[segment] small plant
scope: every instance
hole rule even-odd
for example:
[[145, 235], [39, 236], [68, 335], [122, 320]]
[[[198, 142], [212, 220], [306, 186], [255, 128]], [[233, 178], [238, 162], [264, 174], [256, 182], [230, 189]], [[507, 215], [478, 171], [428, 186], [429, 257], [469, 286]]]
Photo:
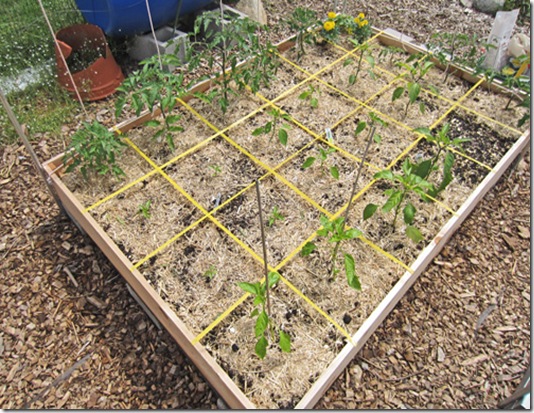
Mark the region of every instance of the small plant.
[[[324, 214], [320, 218], [322, 228], [317, 231], [317, 236], [326, 237], [330, 243], [336, 243], [330, 255], [332, 265], [330, 273], [330, 276], [334, 282], [339, 271], [336, 265], [337, 258], [342, 241], [353, 239], [358, 237], [362, 234], [358, 229], [352, 228], [345, 229], [345, 217], [339, 217], [331, 221]], [[349, 253], [343, 252], [344, 267], [348, 285], [355, 290], [361, 290], [361, 284], [358, 276], [355, 270], [355, 260]], [[307, 242], [301, 251], [301, 256], [307, 256], [317, 249], [315, 243]]]
[[[399, 86], [393, 91], [392, 98], [392, 102], [400, 98], [406, 93], [408, 94], [408, 99], [405, 108], [403, 117], [405, 118], [407, 115], [409, 107], [416, 102], [420, 94], [422, 87], [422, 81], [425, 76], [434, 65], [434, 63], [429, 60], [429, 56], [425, 56], [422, 60], [420, 55], [414, 54], [409, 57], [405, 62], [397, 62], [398, 66], [406, 69], [406, 72], [396, 77], [399, 78], [408, 78], [407, 86]], [[421, 101], [419, 105], [419, 109], [422, 114], [425, 110], [424, 102]], [[439, 93], [433, 87], [429, 86], [437, 95]]]
[[[520, 90], [529, 93], [530, 91], [530, 83], [522, 80], [520, 76], [517, 75], [515, 70], [510, 67], [506, 67], [503, 71], [504, 74], [503, 85], [508, 88], [511, 92], [509, 98], [506, 105], [505, 104], [504, 110], [509, 110], [515, 93]], [[523, 55], [513, 60], [515, 64], [520, 67], [524, 64], [530, 64], [530, 55]], [[508, 68], [509, 72], [506, 71]]]
[[[266, 283], [257, 282], [255, 283], [241, 282], [237, 286], [254, 296], [253, 306], [260, 306], [260, 309], [255, 308], [250, 316], [257, 317], [255, 325], [255, 336], [258, 340], [255, 346], [255, 352], [261, 360], [265, 358], [269, 344], [269, 339], [274, 342], [276, 339], [276, 329], [268, 312], [267, 305]], [[278, 330], [278, 345], [283, 352], [289, 353], [291, 350], [291, 342], [290, 335], [281, 329]], [[268, 276], [269, 288], [274, 287], [281, 277], [277, 272], [269, 272]]]
[[[372, 55], [369, 51], [374, 47], [370, 44], [366, 43], [360, 46], [358, 50], [359, 50], [359, 55], [357, 64], [356, 71], [349, 76], [349, 85], [354, 85], [357, 81], [361, 68], [362, 62], [364, 58], [368, 62], [371, 67], [369, 73], [372, 78], [376, 77], [372, 69], [374, 69], [375, 63], [374, 57]], [[355, 61], [351, 58], [349, 58], [344, 61], [343, 66], [345, 67], [353, 63]]]
[[[304, 162], [301, 169], [307, 169], [311, 167], [318, 159], [320, 163], [321, 172], [325, 175], [325, 164], [330, 154], [336, 152], [336, 149], [332, 147], [328, 147], [328, 149], [324, 149], [320, 147], [319, 149], [319, 153], [317, 157], [308, 157]], [[339, 169], [335, 166], [331, 166], [329, 169], [330, 174], [334, 179], [339, 179]]]
[[312, 85], [308, 85], [308, 89], [300, 94], [298, 97], [299, 100], [306, 101], [308, 102], [311, 108], [317, 108], [319, 104], [319, 99], [314, 95], [320, 93], [320, 91]]
[[284, 121], [290, 122], [291, 118], [288, 114], [284, 113], [279, 109], [275, 108], [271, 108], [268, 112], [272, 119], [262, 126], [257, 128], [252, 132], [252, 136], [258, 136], [264, 134], [269, 136], [269, 142], [276, 134], [281, 144], [287, 145], [288, 137], [288, 130], [290, 129], [290, 125], [287, 123], [281, 123]]
[[269, 216], [267, 224], [268, 227], [272, 227], [274, 225], [276, 221], [283, 221], [285, 218], [279, 211], [277, 206], [274, 206]]
[[83, 127], [74, 133], [72, 140], [63, 157], [63, 164], [67, 166], [66, 172], [70, 172], [79, 167], [84, 178], [88, 180], [88, 171], [94, 171], [101, 175], [105, 175], [109, 173], [117, 177], [125, 174], [123, 170], [116, 164], [116, 157], [120, 154], [121, 150], [126, 144], [117, 136], [96, 120], [91, 123], [84, 122]]
[[[406, 198], [411, 191], [417, 194], [424, 200], [426, 197], [426, 193], [434, 187], [431, 184], [420, 176], [424, 173], [420, 170], [420, 165], [412, 164], [409, 159], [405, 159], [400, 173], [396, 174], [389, 169], [385, 169], [375, 174], [373, 178], [388, 181], [395, 186], [384, 191], [384, 193], [388, 198], [381, 209], [383, 213], [388, 213], [393, 210], [394, 214], [392, 225], [393, 230], [395, 230], [397, 219], [402, 208], [403, 216], [406, 226], [405, 233], [413, 242], [417, 243], [423, 240], [422, 233], [413, 224], [416, 211], [416, 207]], [[366, 220], [372, 217], [378, 209], [378, 205], [370, 203], [365, 208], [363, 212], [363, 219]]]
[[317, 15], [315, 11], [305, 8], [297, 7], [290, 16], [284, 21], [291, 31], [296, 32], [295, 38], [297, 54], [296, 60], [298, 63], [305, 54], [305, 45], [310, 44], [315, 41], [316, 35], [314, 28], [317, 22]]
[[139, 205], [138, 212], [146, 219], [150, 219], [151, 215], [150, 211], [152, 202], [150, 201], [152, 200], [147, 200], [147, 201]]
[[132, 73], [117, 90], [123, 93], [116, 102], [116, 117], [120, 116], [128, 102], [138, 117], [145, 108], [153, 113], [156, 106], [160, 109], [163, 118], [163, 122], [153, 118], [145, 124], [156, 129], [153, 135], [153, 139], [160, 139], [163, 135], [169, 147], [174, 152], [175, 146], [172, 133], [181, 132], [185, 130], [177, 123], [182, 119], [180, 115], [170, 113], [177, 104], [176, 99], [184, 96], [187, 92], [183, 74], [176, 75], [167, 71], [163, 67], [163, 62], [167, 64], [176, 64], [176, 55], [165, 54], [161, 57], [162, 61], [155, 55], [141, 62], [142, 68]]
[[216, 177], [222, 172], [222, 168], [218, 165], [209, 165], [209, 168], [213, 170], [212, 177]]
[[[388, 127], [388, 123], [382, 119], [372, 111], [368, 115], [370, 119], [368, 123], [364, 121], [359, 121], [356, 128], [354, 132], [355, 137], [359, 135], [369, 126], [371, 129], [380, 126], [385, 128]], [[382, 138], [379, 133], [374, 132], [372, 138], [376, 144], [380, 144]]]
[[438, 169], [438, 163], [443, 154], [443, 176], [440, 185], [437, 187], [432, 184], [432, 188], [428, 191], [428, 195], [434, 198], [448, 186], [453, 179], [452, 170], [455, 160], [454, 154], [450, 149], [456, 149], [463, 152], [463, 144], [471, 140], [459, 137], [452, 139], [449, 136], [450, 124], [446, 123], [434, 134], [427, 128], [417, 128], [416, 131], [422, 134], [429, 143], [433, 144], [436, 149], [435, 155], [431, 159], [425, 160], [419, 163], [417, 170], [418, 175], [423, 179], [428, 181], [432, 172]]
[[405, 52], [402, 48], [395, 46], [383, 46], [380, 51], [377, 57], [376, 61], [377, 65], [381, 63], [383, 59], [387, 57], [388, 61], [388, 65], [389, 63], [390, 67], [393, 63], [393, 58], [394, 58], [396, 54], [404, 54]]
[[210, 280], [210, 281], [215, 277], [217, 273], [217, 269], [214, 265], [210, 265], [208, 269], [203, 273], [203, 276]]

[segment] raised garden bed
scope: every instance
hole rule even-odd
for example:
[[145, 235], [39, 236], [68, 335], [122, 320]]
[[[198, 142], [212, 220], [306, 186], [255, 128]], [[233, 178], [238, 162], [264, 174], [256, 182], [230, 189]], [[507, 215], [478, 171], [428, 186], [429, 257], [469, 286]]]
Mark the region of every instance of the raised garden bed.
[[[257, 96], [242, 94], [235, 98], [227, 116], [218, 116], [214, 107], [194, 98], [178, 109], [187, 121], [185, 131], [175, 134], [176, 150], [171, 154], [166, 144], [153, 141], [141, 125], [148, 115], [118, 125], [129, 146], [119, 162], [127, 177], [85, 180], [76, 173], [64, 174], [61, 155], [44, 164], [66, 210], [99, 246], [158, 320], [169, 332], [231, 408], [311, 408], [445, 244], [473, 208], [530, 140], [530, 132], [523, 133], [514, 126], [524, 113], [514, 107], [507, 112], [490, 109], [505, 106], [507, 99], [496, 85], [487, 85], [461, 69], [440, 88], [439, 96], [424, 88], [420, 98], [427, 108], [422, 115], [414, 105], [403, 117], [404, 101], [391, 102], [392, 91], [403, 81], [386, 61], [364, 69], [357, 83], [349, 87], [344, 62], [351, 52], [329, 44], [311, 50], [296, 64], [291, 41], [278, 46], [284, 59], [275, 83]], [[403, 234], [401, 225], [392, 229], [389, 217], [381, 213], [364, 222], [362, 213], [369, 202], [381, 205], [386, 201], [383, 184], [372, 176], [387, 166], [397, 172], [405, 158], [427, 153], [432, 148], [412, 129], [422, 127], [440, 128], [445, 122], [451, 125], [450, 136], [471, 138], [463, 153], [457, 153], [453, 181], [438, 197], [438, 202], [423, 202], [413, 197], [423, 241], [415, 244]], [[334, 283], [329, 278], [328, 242], [315, 238], [321, 214], [333, 219], [344, 212], [365, 146], [365, 134], [353, 135], [360, 120], [368, 121], [370, 111], [378, 114], [390, 126], [380, 129], [381, 142], [373, 143], [363, 168], [348, 223], [362, 230], [362, 236], [344, 243], [344, 249], [354, 257], [363, 291], [350, 289], [341, 274]], [[256, 282], [263, 278], [263, 261], [254, 180], [261, 181], [262, 207], [266, 219], [276, 206], [282, 217], [266, 228], [268, 265], [283, 276], [272, 292], [273, 320], [291, 335], [292, 349], [287, 355], [273, 346], [262, 361], [256, 355], [252, 298], [237, 286], [238, 281]], [[293, 118], [286, 147], [267, 136], [253, 136], [253, 131], [268, 120], [267, 109], [274, 104]], [[382, 31], [371, 40], [377, 49], [391, 44], [403, 48], [407, 54], [423, 50]], [[322, 167], [318, 162], [306, 169], [301, 168], [307, 158], [316, 154], [334, 147]], [[311, 85], [320, 102], [315, 109], [300, 97]], [[303, 246], [314, 239], [318, 250], [306, 257], [299, 255]], [[438, 69], [432, 69], [429, 83], [443, 78]], [[149, 216], [143, 216], [138, 208], [150, 201]], [[332, 129], [333, 143], [325, 139], [325, 128]], [[340, 179], [333, 178], [328, 170], [335, 165]], [[203, 90], [210, 86], [207, 82], [196, 87]]]

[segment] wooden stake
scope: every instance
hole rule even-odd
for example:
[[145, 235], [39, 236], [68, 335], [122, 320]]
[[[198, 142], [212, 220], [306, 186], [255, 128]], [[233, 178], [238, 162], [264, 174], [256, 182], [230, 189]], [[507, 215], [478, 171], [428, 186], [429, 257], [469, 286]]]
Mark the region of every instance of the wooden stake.
[[266, 243], [264, 231], [264, 226], [263, 222], [261, 200], [259, 180], [257, 178], [255, 182], [256, 184], [256, 189], [258, 202], [259, 212], [260, 227], [261, 231], [262, 242], [264, 263], [264, 268], [266, 288], [267, 310], [267, 314], [270, 318], [271, 314], [270, 307], [269, 280], [269, 276], [267, 257]]

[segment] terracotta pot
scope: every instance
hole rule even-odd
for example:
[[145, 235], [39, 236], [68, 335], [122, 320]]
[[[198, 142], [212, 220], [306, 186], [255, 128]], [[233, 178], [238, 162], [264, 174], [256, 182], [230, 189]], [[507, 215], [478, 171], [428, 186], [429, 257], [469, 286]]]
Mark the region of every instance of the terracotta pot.
[[[124, 79], [121, 69], [116, 62], [109, 48], [103, 31], [97, 26], [90, 24], [77, 24], [62, 29], [56, 33], [58, 44], [66, 60], [82, 99], [91, 101], [102, 99], [112, 94]], [[56, 45], [56, 58], [59, 84], [76, 97], [74, 88], [64, 63]]]

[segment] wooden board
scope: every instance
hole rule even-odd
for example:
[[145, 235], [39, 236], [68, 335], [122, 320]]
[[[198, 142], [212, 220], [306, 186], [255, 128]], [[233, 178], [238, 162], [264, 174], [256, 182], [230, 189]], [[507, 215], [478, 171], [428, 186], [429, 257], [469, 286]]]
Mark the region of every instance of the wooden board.
[[[64, 207], [72, 218], [93, 240], [117, 269], [137, 295], [157, 319], [167, 330], [210, 383], [232, 409], [256, 408], [201, 344], [192, 344], [194, 336], [184, 323], [179, 319], [170, 307], [156, 292], [139, 271], [135, 270], [131, 262], [91, 216], [61, 181], [62, 154], [42, 164]], [[508, 167], [530, 142], [530, 132], [526, 131], [464, 203], [459, 210], [442, 228], [433, 240], [422, 252], [412, 266], [412, 272], [406, 272], [353, 336], [354, 346], [348, 342], [342, 350], [299, 402], [297, 408], [310, 409], [314, 406], [339, 375], [430, 263], [441, 250], [482, 198], [496, 183]], [[422, 51], [419, 47], [403, 41], [389, 34], [378, 35], [378, 41], [404, 48], [412, 53]], [[123, 132], [141, 124], [159, 113], [144, 112], [141, 116], [116, 125]], [[471, 74], [456, 66], [455, 74], [469, 81], [478, 80]], [[195, 91], [205, 90], [210, 88], [210, 80], [195, 86]], [[292, 41], [284, 41], [278, 47], [282, 50], [291, 46]], [[496, 91], [501, 88], [495, 85]]]

